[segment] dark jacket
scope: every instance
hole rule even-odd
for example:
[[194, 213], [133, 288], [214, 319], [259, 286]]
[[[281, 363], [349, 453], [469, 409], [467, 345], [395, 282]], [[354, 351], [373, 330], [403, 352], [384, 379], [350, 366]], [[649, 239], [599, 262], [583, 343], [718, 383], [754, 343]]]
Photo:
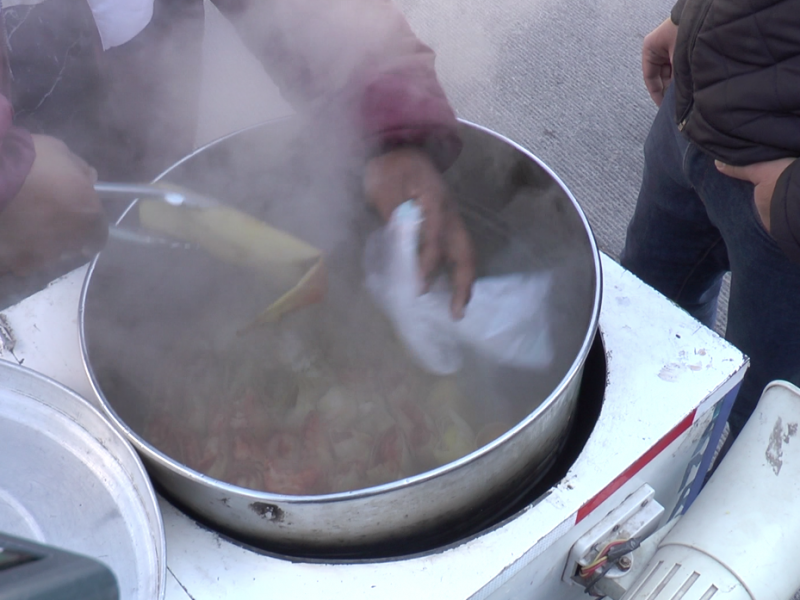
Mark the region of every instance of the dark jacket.
[[[676, 95], [676, 120], [680, 129], [695, 143], [715, 158], [727, 163], [740, 166], [787, 157], [800, 157], [800, 0], [678, 0], [672, 11], [672, 20], [680, 26], [673, 61], [674, 82]], [[771, 233], [786, 254], [794, 261], [800, 262], [800, 161], [795, 161], [782, 175], [774, 192], [771, 211]]]

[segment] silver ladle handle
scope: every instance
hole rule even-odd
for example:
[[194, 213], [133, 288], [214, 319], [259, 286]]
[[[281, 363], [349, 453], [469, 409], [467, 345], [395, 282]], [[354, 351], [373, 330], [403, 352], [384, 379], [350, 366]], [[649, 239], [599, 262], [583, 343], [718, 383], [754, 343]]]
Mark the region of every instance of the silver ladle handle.
[[[170, 204], [177, 206], [212, 206], [214, 202], [187, 190], [167, 184], [148, 184], [126, 183], [97, 182], [93, 185], [95, 190], [101, 197], [118, 196], [124, 196], [138, 199], [143, 197], [161, 199]], [[196, 245], [154, 235], [143, 231], [130, 229], [112, 224], [109, 227], [109, 238], [123, 242], [153, 247], [165, 247], [179, 249], [194, 249]]]
[[133, 198], [146, 197], [160, 199], [174, 206], [186, 206], [204, 208], [220, 205], [217, 201], [177, 185], [157, 182], [152, 184], [107, 182], [99, 181], [94, 184], [95, 191], [101, 196], [125, 196]]

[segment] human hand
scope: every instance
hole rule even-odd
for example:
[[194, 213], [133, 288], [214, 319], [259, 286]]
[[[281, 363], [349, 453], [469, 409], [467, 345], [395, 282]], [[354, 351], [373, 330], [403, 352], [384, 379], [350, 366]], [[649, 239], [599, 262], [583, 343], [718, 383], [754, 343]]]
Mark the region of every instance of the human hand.
[[63, 142], [50, 136], [33, 135], [36, 156], [32, 168], [19, 192], [0, 213], [0, 274], [9, 273], [24, 276], [57, 260], [64, 254], [81, 254], [91, 256], [102, 248], [107, 238], [108, 230], [105, 213], [93, 186], [98, 174], [86, 162], [71, 152]]
[[657, 106], [661, 105], [666, 90], [672, 78], [672, 61], [679, 27], [668, 18], [644, 38], [642, 50], [642, 69], [645, 84], [650, 96]]
[[451, 303], [451, 312], [454, 318], [460, 319], [469, 300], [475, 275], [474, 252], [471, 239], [448, 193], [446, 185], [441, 175], [425, 152], [415, 148], [401, 148], [371, 159], [367, 164], [364, 176], [364, 189], [368, 201], [375, 206], [384, 221], [388, 221], [396, 207], [410, 199], [416, 199], [424, 215], [420, 254], [420, 269], [427, 287], [437, 267], [444, 262], [451, 267], [451, 278], [454, 291]]
[[794, 162], [797, 158], [784, 158], [745, 166], [732, 166], [715, 160], [715, 167], [722, 173], [730, 177], [754, 183], [754, 200], [757, 211], [764, 227], [769, 233], [771, 224], [770, 217], [772, 198], [777, 181], [785, 169]]

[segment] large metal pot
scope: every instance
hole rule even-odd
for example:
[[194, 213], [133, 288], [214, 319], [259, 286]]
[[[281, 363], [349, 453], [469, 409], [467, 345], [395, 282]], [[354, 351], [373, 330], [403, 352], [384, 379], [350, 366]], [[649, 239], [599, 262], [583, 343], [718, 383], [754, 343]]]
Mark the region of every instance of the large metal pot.
[[[106, 413], [137, 448], [160, 489], [186, 509], [222, 531], [263, 547], [287, 551], [350, 551], [425, 537], [427, 533], [452, 526], [477, 511], [488, 510], [539, 479], [552, 463], [571, 424], [585, 360], [596, 332], [602, 291], [599, 253], [585, 216], [567, 188], [540, 160], [504, 137], [473, 124], [462, 122], [465, 150], [447, 174], [477, 247], [480, 275], [548, 269], [554, 272], [552, 326], [557, 342], [555, 364], [547, 373], [487, 372], [478, 365], [463, 376], [471, 388], [488, 399], [509, 398], [521, 420], [505, 434], [459, 460], [406, 479], [361, 490], [317, 496], [289, 496], [249, 490], [218, 481], [187, 468], [149, 443], [141, 434], [148, 408], [171, 399], [153, 396], [152, 383], [168, 344], [189, 327], [209, 327], [198, 315], [210, 307], [234, 328], [265, 302], [258, 288], [239, 273], [206, 277], [183, 252], [142, 249], [111, 243], [90, 268], [82, 294], [80, 325], [85, 366]], [[290, 119], [265, 124], [225, 137], [193, 153], [160, 176], [251, 212], [322, 247], [330, 257], [332, 288], [328, 302], [346, 303], [357, 287], [363, 236], [378, 225], [357, 194], [358, 173], [343, 153], [331, 162], [331, 148], [312, 139], [302, 125]], [[136, 210], [130, 210], [121, 219], [122, 226], [136, 226]], [[485, 407], [487, 414], [499, 409], [492, 399]]]

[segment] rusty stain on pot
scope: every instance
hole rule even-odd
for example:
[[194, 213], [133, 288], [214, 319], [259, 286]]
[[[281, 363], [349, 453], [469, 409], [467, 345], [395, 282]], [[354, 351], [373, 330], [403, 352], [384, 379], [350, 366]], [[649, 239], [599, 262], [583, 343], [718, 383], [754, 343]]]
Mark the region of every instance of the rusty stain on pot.
[[775, 475], [779, 475], [783, 463], [782, 459], [783, 455], [783, 444], [788, 444], [791, 437], [796, 436], [798, 428], [798, 423], [792, 423], [788, 424], [786, 432], [784, 434], [782, 419], [778, 417], [773, 428], [765, 454], [766, 461], [770, 464]]
[[270, 521], [278, 522], [282, 522], [284, 518], [284, 511], [277, 506], [276, 505], [257, 501], [250, 504], [249, 508], [259, 516]]

